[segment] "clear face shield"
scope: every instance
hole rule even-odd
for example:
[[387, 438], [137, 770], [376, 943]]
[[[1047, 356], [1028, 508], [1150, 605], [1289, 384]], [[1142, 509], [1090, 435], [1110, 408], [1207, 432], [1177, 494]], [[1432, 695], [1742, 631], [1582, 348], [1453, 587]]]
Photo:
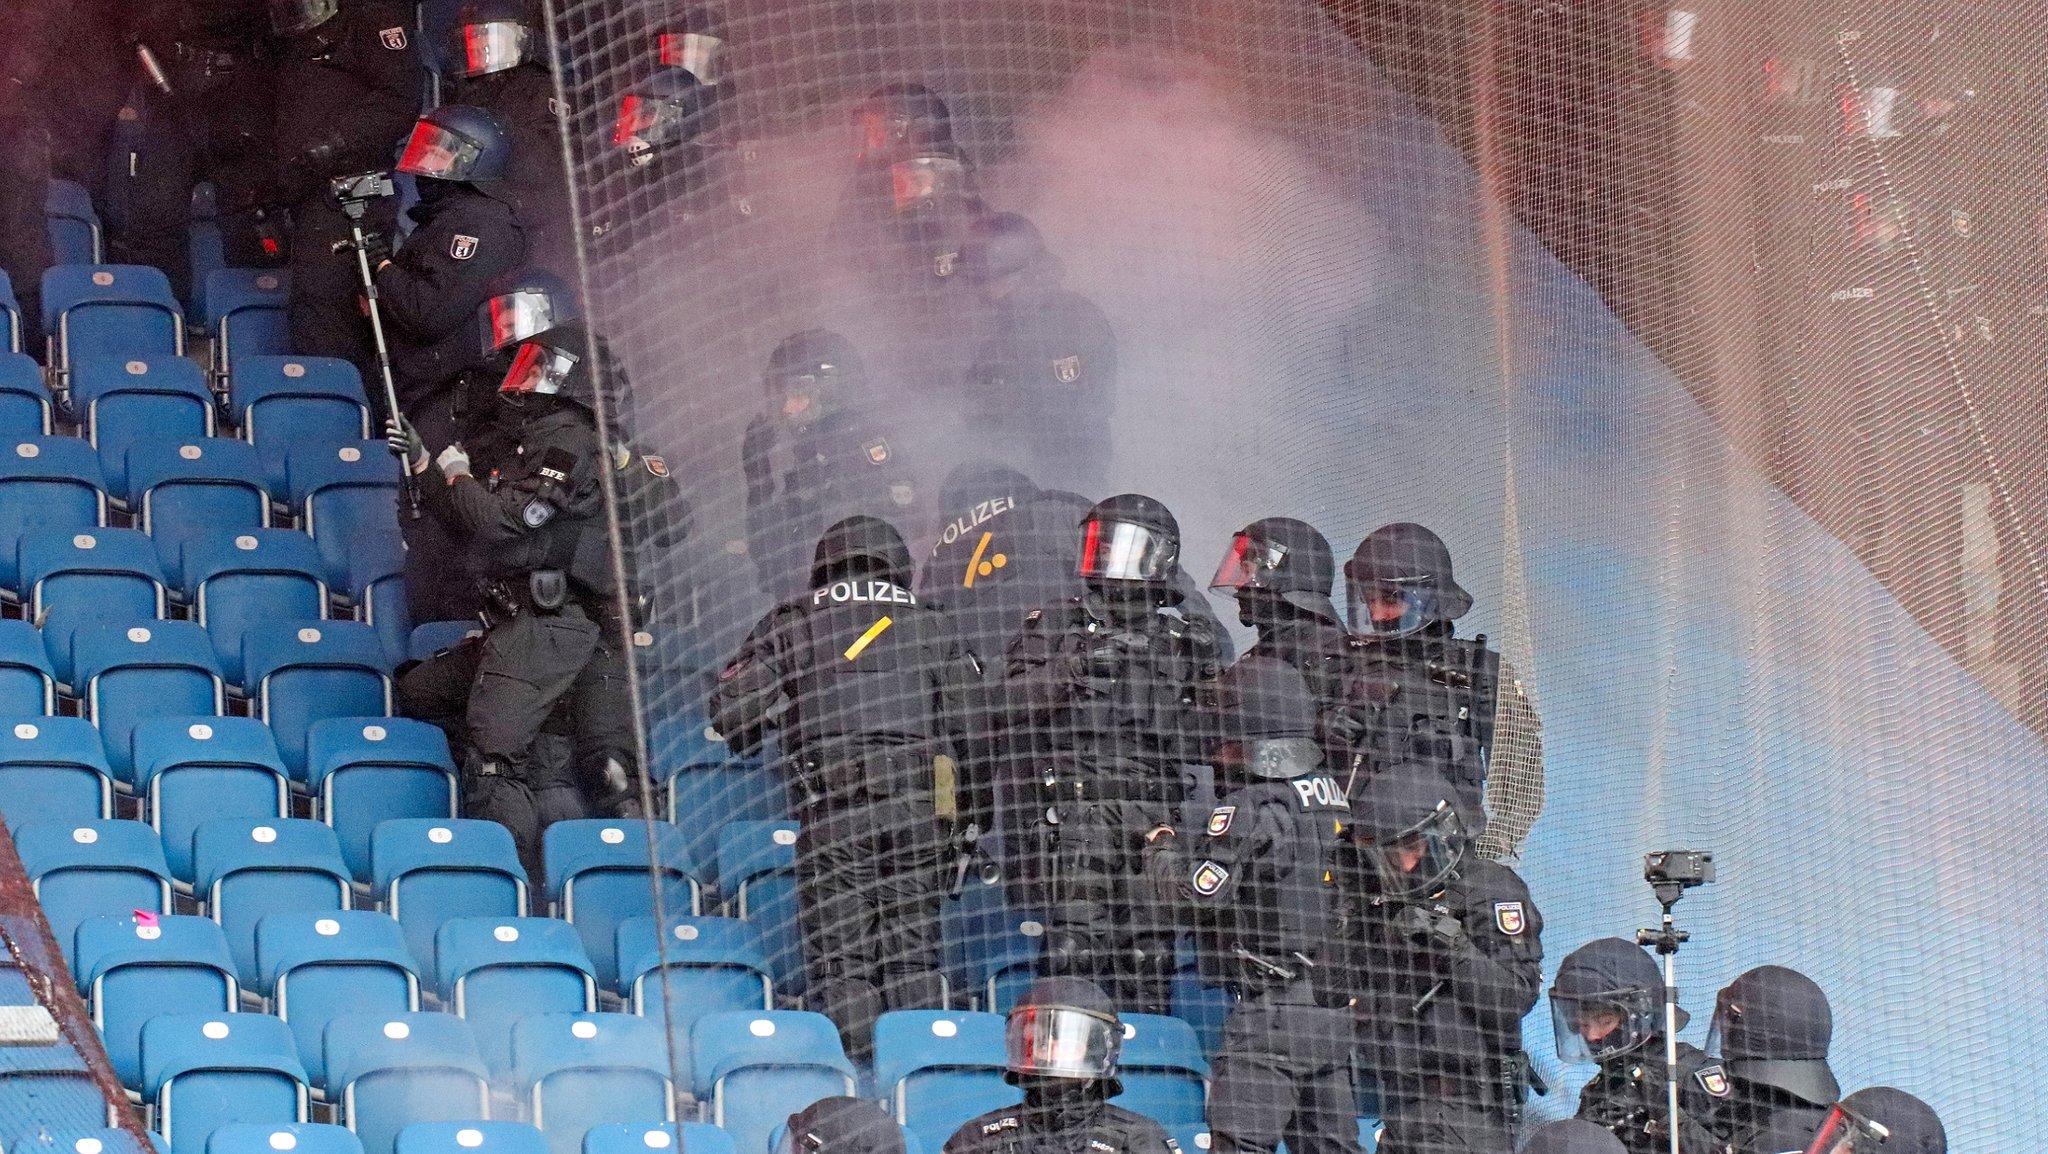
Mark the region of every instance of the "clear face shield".
[[897, 217], [930, 215], [964, 201], [966, 193], [966, 170], [960, 159], [944, 156], [922, 156], [898, 162], [890, 166], [892, 205]]
[[483, 334], [483, 353], [490, 354], [537, 335], [555, 326], [553, 299], [548, 293], [534, 289], [523, 289], [491, 298], [485, 305], [486, 323]]
[[656, 34], [656, 56], [662, 66], [687, 71], [702, 84], [716, 84], [719, 79], [716, 69], [725, 42], [719, 38], [693, 32], [664, 32]]
[[1728, 1027], [1732, 1020], [1739, 1019], [1742, 1013], [1741, 1007], [1737, 1004], [1730, 1002], [1724, 991], [1717, 999], [1716, 1009], [1711, 1022], [1704, 1048], [1708, 1054], [1717, 1057], [1724, 1056], [1723, 1048]]
[[1177, 542], [1156, 530], [1133, 523], [1091, 519], [1084, 524], [1077, 576], [1087, 579], [1140, 582], [1157, 582], [1170, 578], [1177, 560]]
[[500, 387], [500, 397], [517, 403], [532, 395], [559, 395], [581, 359], [574, 353], [530, 341], [520, 347]]
[[1396, 638], [1412, 635], [1437, 619], [1437, 601], [1435, 594], [1418, 582], [1354, 580], [1348, 582], [1347, 618], [1352, 632], [1363, 635]]
[[1259, 738], [1245, 739], [1235, 743], [1241, 752], [1244, 771], [1252, 777], [1269, 780], [1290, 780], [1312, 772], [1321, 766], [1323, 758], [1321, 747], [1313, 738]]
[[268, 7], [269, 20], [274, 33], [280, 36], [291, 36], [301, 34], [318, 27], [334, 17], [339, 12], [339, 0], [270, 0]]
[[416, 125], [396, 166], [396, 171], [420, 177], [456, 181], [463, 180], [473, 169], [482, 152], [481, 145], [460, 133], [423, 120]]
[[1113, 1076], [1122, 1043], [1122, 1029], [1113, 1019], [1063, 1006], [1032, 1006], [1011, 1011], [1006, 1025], [1006, 1049], [1010, 1068], [1014, 1073], [1094, 1081]]
[[1561, 1061], [1575, 1065], [1594, 1064], [1641, 1047], [1654, 1035], [1654, 1026], [1659, 1014], [1662, 993], [1638, 988], [1580, 994], [1561, 994], [1553, 989], [1550, 995], [1556, 1050]]
[[1807, 1149], [1807, 1154], [1880, 1154], [1891, 1135], [1889, 1128], [1839, 1103], [1832, 1108]]
[[1383, 894], [1398, 900], [1414, 900], [1437, 892], [1456, 867], [1462, 855], [1462, 846], [1459, 841], [1461, 826], [1456, 814], [1446, 803], [1441, 803], [1435, 812], [1416, 827], [1384, 843], [1367, 843], [1364, 847], [1366, 858], [1375, 869]]
[[527, 61], [532, 42], [533, 31], [520, 23], [501, 21], [463, 25], [458, 30], [458, 51], [451, 64], [457, 74], [465, 78], [473, 78], [505, 71]]
[[1288, 553], [1285, 547], [1274, 543], [1262, 542], [1240, 533], [1233, 540], [1209, 585], [1209, 589], [1217, 591], [1270, 588], [1270, 576], [1283, 566]]

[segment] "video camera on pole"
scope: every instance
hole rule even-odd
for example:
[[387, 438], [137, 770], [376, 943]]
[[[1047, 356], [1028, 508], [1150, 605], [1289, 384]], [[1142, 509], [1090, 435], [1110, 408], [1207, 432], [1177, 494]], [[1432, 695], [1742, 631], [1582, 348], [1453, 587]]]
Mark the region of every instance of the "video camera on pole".
[[[364, 222], [370, 202], [394, 196], [396, 189], [390, 172], [373, 170], [330, 179], [330, 193], [349, 223], [350, 239], [334, 243], [333, 252], [354, 252], [363, 291], [381, 380], [385, 422], [398, 419], [400, 412], [389, 349], [384, 330], [371, 252], [381, 240], [366, 232]], [[410, 518], [417, 519], [421, 516], [421, 500], [416, 476], [401, 458], [401, 474]], [[389, 258], [385, 249], [379, 259]]]
[[1714, 857], [1711, 851], [1669, 850], [1646, 853], [1643, 872], [1663, 910], [1659, 928], [1638, 930], [1636, 937], [1638, 945], [1653, 947], [1662, 959], [1665, 989], [1664, 1032], [1669, 1154], [1680, 1154], [1678, 1047], [1679, 1007], [1675, 960], [1679, 947], [1690, 938], [1688, 933], [1674, 927], [1673, 908], [1688, 890], [1715, 881]]

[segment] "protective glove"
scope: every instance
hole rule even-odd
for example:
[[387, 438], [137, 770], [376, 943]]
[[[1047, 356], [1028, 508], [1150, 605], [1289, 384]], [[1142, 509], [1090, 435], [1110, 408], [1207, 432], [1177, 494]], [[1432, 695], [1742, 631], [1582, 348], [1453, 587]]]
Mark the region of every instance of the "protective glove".
[[1355, 748], [1366, 729], [1364, 720], [1356, 711], [1342, 707], [1333, 707], [1322, 712], [1317, 721], [1319, 739], [1323, 744], [1348, 749]]
[[364, 234], [364, 254], [373, 272], [379, 270], [383, 264], [388, 263], [393, 258], [394, 250], [389, 239], [380, 232], [369, 231]]
[[401, 459], [407, 472], [412, 475], [419, 475], [429, 467], [429, 457], [425, 444], [411, 423], [401, 415], [388, 420], [386, 426], [386, 440], [392, 452]]
[[436, 460], [436, 464], [451, 483], [458, 477], [471, 475], [471, 461], [469, 455], [459, 442], [446, 447]]

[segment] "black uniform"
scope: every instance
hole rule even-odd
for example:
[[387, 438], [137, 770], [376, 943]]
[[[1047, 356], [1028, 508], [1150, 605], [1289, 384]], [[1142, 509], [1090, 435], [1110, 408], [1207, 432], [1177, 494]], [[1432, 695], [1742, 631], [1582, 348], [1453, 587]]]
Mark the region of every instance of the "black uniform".
[[[1577, 1116], [1614, 1132], [1632, 1154], [1668, 1152], [1668, 1098], [1663, 1037], [1655, 1035], [1639, 1050], [1602, 1061], [1594, 1078], [1581, 1089]], [[1703, 1122], [1719, 1100], [1713, 1088], [1725, 1089], [1725, 1083], [1709, 1069], [1716, 1068], [1715, 1060], [1697, 1047], [1683, 1041], [1678, 1045], [1682, 1150], [1698, 1150], [1707, 1135]]]
[[[353, 253], [334, 253], [334, 242], [349, 239], [349, 226], [328, 191], [329, 178], [389, 166], [396, 148], [419, 113], [425, 75], [413, 34], [415, 6], [410, 0], [346, 0], [336, 15], [307, 32], [278, 41], [277, 145], [278, 149], [278, 203], [291, 208], [291, 336], [297, 354], [346, 358], [365, 370], [366, 381], [375, 379], [368, 327], [359, 307], [360, 279]], [[396, 225], [396, 202], [389, 198], [372, 204], [365, 227], [390, 236]]]
[[798, 870], [801, 926], [809, 969], [808, 1003], [834, 1019], [856, 1053], [869, 1049], [873, 1020], [882, 1010], [943, 1007], [944, 985], [939, 969], [938, 909], [951, 834], [949, 777], [952, 768], [950, 722], [966, 661], [940, 613], [919, 604], [909, 587], [909, 554], [892, 528], [874, 518], [852, 517], [833, 526], [817, 544], [812, 593], [779, 606], [760, 622], [719, 677], [708, 706], [711, 719], [737, 752], [753, 753], [770, 727], [781, 730], [786, 767], [799, 802]]
[[1062, 1095], [1054, 1099], [1028, 1087], [1024, 1103], [991, 1111], [968, 1121], [946, 1142], [942, 1154], [1182, 1154], [1180, 1147], [1156, 1121], [1109, 1103], [1105, 1087], [1085, 1095]]
[[1711, 1154], [1775, 1154], [1789, 1150], [1804, 1150], [1838, 1098], [1839, 1085], [1827, 1061], [1832, 1031], [1831, 1007], [1819, 986], [1800, 972], [1777, 966], [1763, 966], [1745, 972], [1718, 994], [1714, 1030], [1719, 1037], [1718, 1064], [1704, 1067], [1696, 1076], [1705, 1091], [1718, 1100], [1704, 1122], [1712, 1137]]
[[[1580, 1092], [1578, 1117], [1610, 1130], [1634, 1154], [1656, 1154], [1669, 1151], [1669, 1104], [1665, 1036], [1665, 993], [1659, 965], [1640, 944], [1625, 938], [1600, 938], [1571, 951], [1560, 964], [1549, 996], [1558, 1057], [1568, 1064], [1596, 1064], [1598, 1072]], [[1725, 1079], [1703, 1072], [1715, 1062], [1695, 1046], [1681, 1042], [1676, 1046], [1682, 1150], [1699, 1150], [1709, 1145], [1704, 1121], [1727, 1088]], [[1676, 1022], [1682, 1030], [1690, 1017], [1680, 1008]]]
[[1484, 639], [1457, 638], [1447, 622], [1412, 637], [1389, 640], [1362, 638], [1353, 645], [1343, 694], [1348, 714], [1356, 721], [1348, 771], [1365, 777], [1388, 767], [1406, 764], [1427, 764], [1457, 788], [1461, 813], [1481, 814], [1498, 694], [1499, 654], [1487, 647]]
[[1117, 344], [1107, 318], [1092, 302], [1045, 279], [1027, 276], [993, 306], [969, 372], [969, 407], [983, 419], [982, 435], [1035, 475], [1071, 478], [1078, 488], [1092, 489], [1101, 484], [1110, 457], [1117, 370]]
[[1106, 989], [1117, 1006], [1166, 1013], [1176, 930], [1143, 881], [1142, 839], [1151, 829], [1175, 824], [1193, 762], [1205, 762], [1222, 652], [1212, 625], [1181, 610], [1174, 594], [1116, 600], [1094, 591], [1030, 612], [1008, 647], [1004, 713], [1012, 738], [1043, 754], [1043, 819], [1034, 832], [1047, 888], [1047, 972], [1090, 977]]
[[455, 81], [451, 85], [452, 99], [492, 110], [507, 119], [514, 141], [510, 166], [497, 193], [512, 204], [527, 233], [527, 262], [571, 278], [575, 271], [574, 226], [570, 210], [569, 181], [563, 158], [559, 106], [554, 79], [544, 64], [532, 61], [501, 72]]

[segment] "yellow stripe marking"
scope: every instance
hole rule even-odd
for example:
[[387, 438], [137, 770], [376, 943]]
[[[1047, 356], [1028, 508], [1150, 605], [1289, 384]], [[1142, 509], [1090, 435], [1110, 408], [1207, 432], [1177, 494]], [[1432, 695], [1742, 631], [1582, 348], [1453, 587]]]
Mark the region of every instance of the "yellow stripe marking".
[[993, 531], [985, 531], [966, 568], [963, 583], [963, 588], [972, 588], [975, 582], [979, 566], [986, 550], [992, 541]]
[[893, 619], [884, 615], [853, 643], [844, 653], [844, 658], [849, 661], [853, 661], [877, 638], [890, 627]]

